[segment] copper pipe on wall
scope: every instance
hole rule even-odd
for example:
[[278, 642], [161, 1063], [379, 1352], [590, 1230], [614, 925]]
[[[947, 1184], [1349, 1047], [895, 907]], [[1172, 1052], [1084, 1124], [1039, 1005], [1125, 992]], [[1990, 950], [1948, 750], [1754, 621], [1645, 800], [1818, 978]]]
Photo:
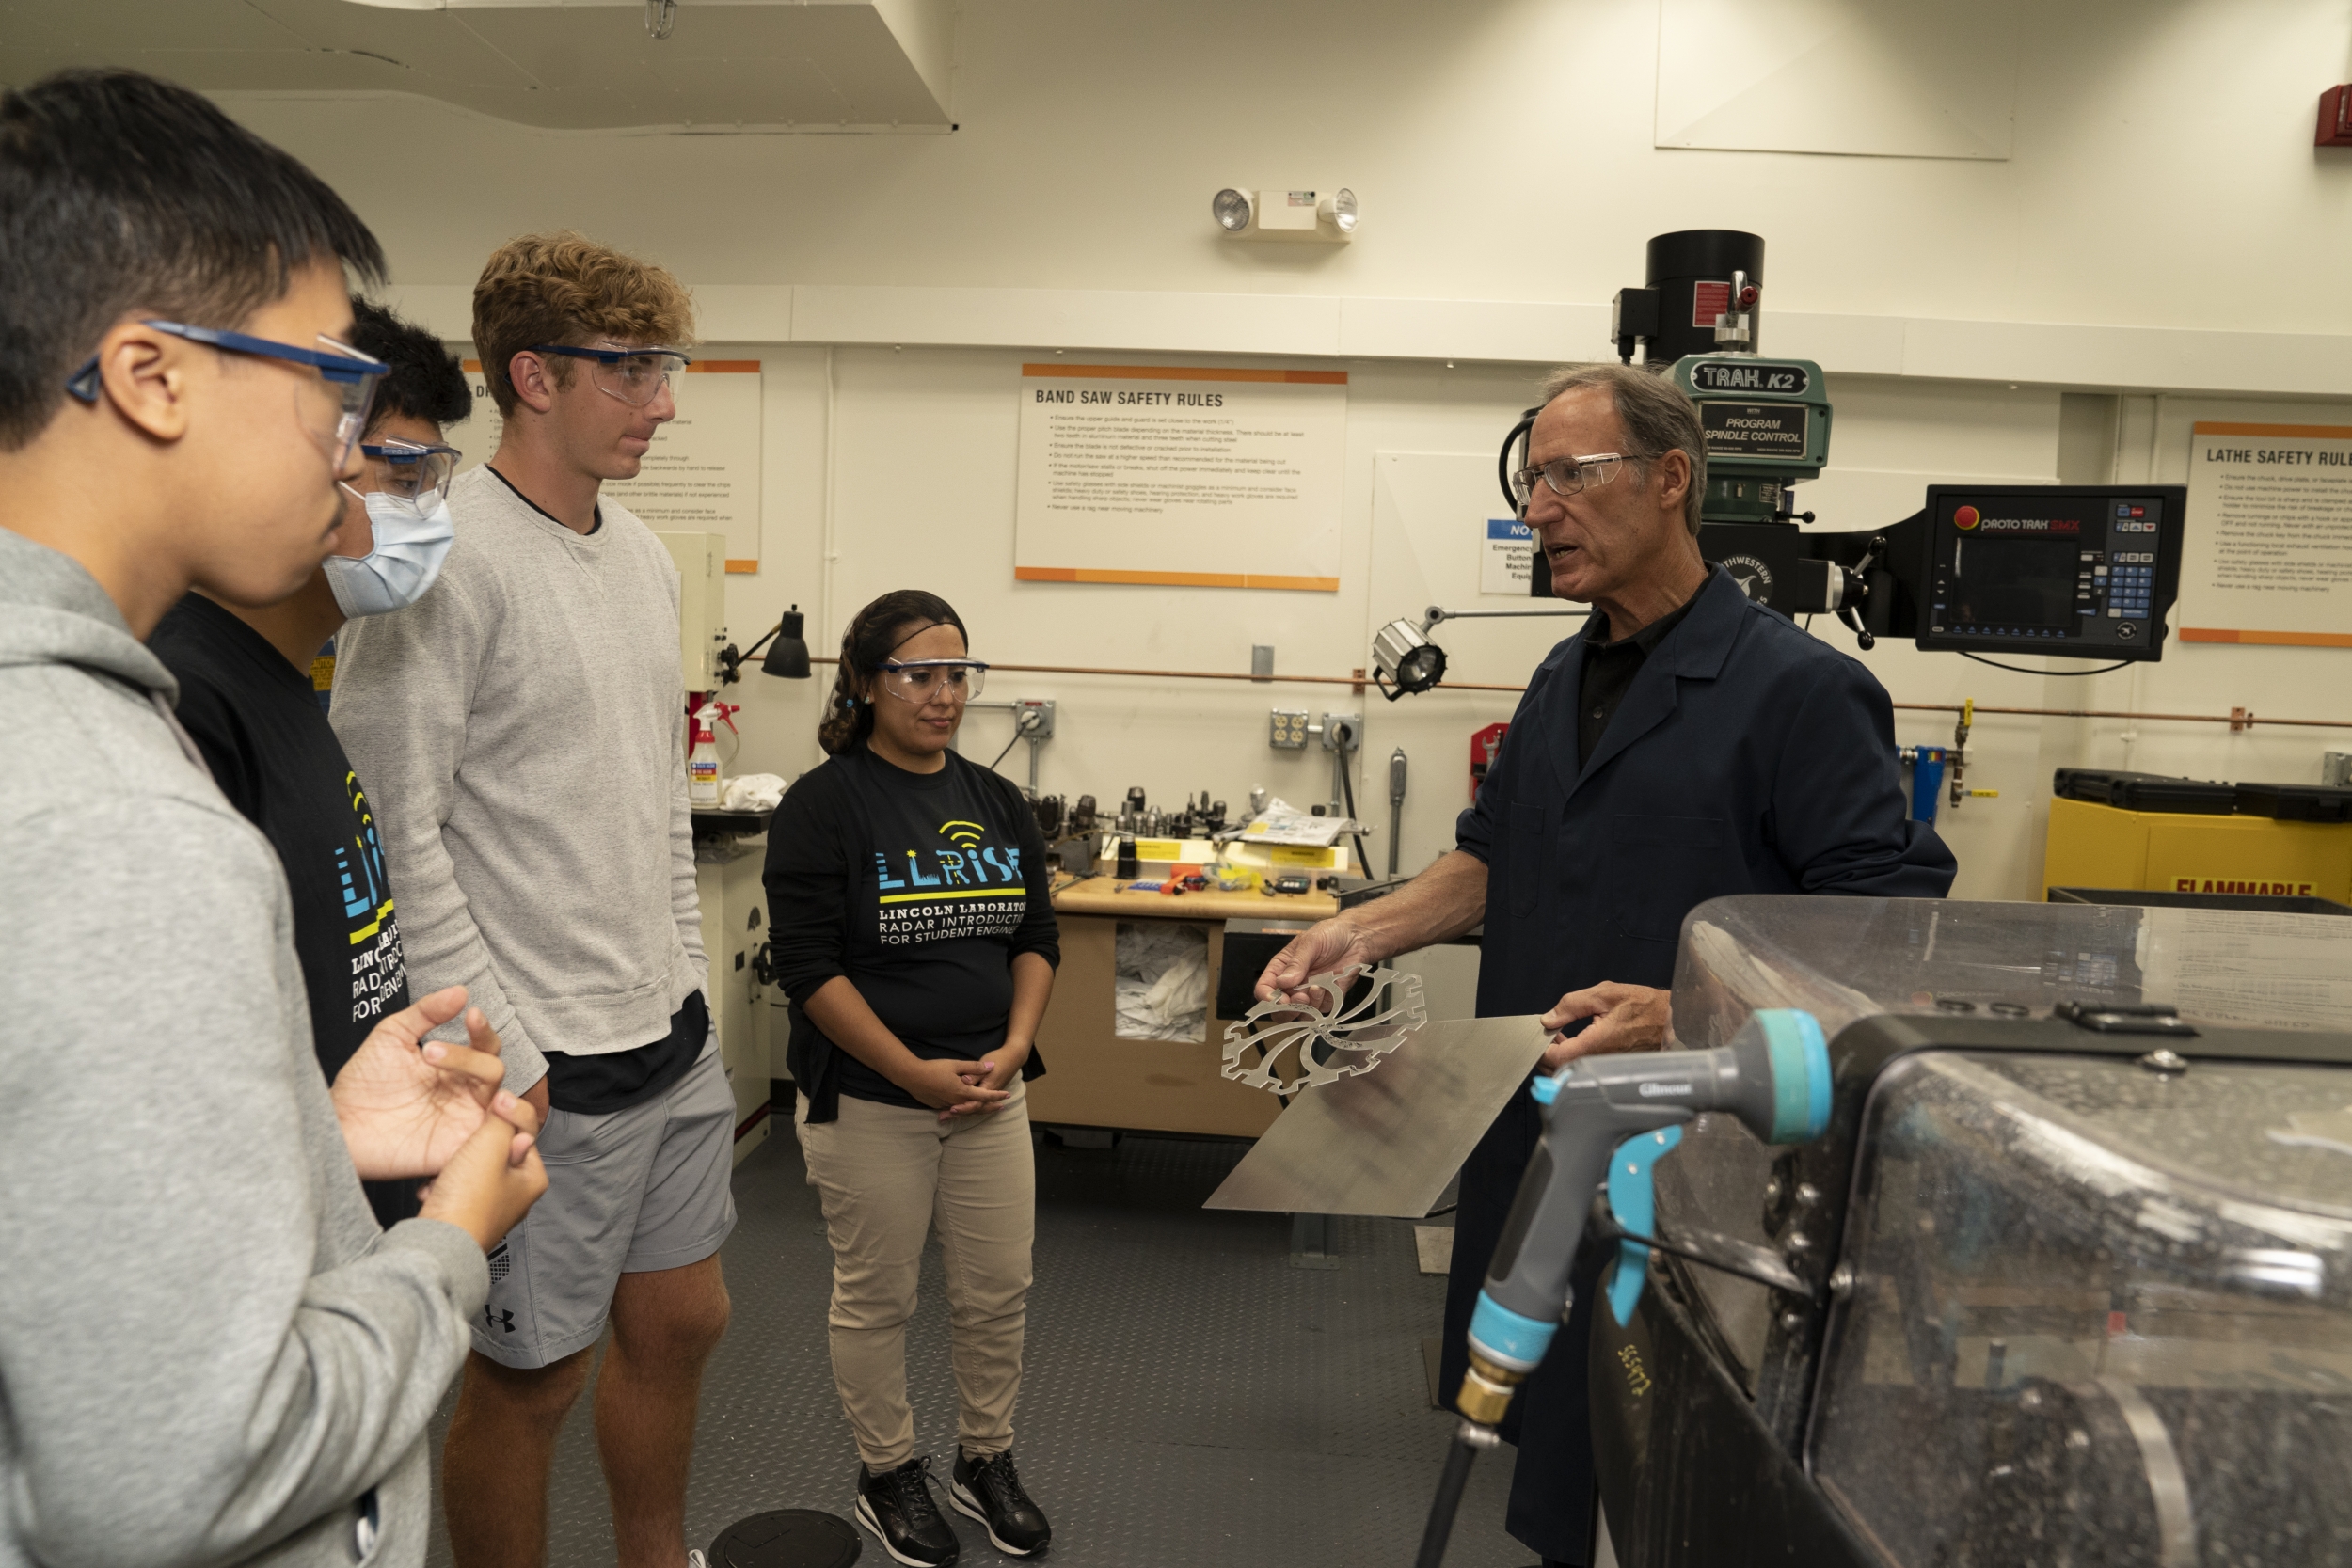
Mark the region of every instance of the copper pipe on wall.
[[[1101, 667], [1080, 667], [989, 662], [990, 672], [1039, 673], [1130, 677], [1221, 680], [1261, 683], [1276, 682], [1348, 686], [1359, 691], [1369, 683], [1369, 676], [1327, 677], [1283, 674], [1259, 674], [1174, 670], [1155, 670]], [[1523, 692], [1525, 686], [1488, 685], [1472, 683], [1443, 682], [1443, 689]], [[812, 656], [812, 663], [837, 663], [837, 658]]]
[[[1977, 704], [1975, 713], [2014, 716], [2088, 718], [2218, 723], [2249, 730], [2256, 724], [2352, 730], [2352, 721], [2256, 717], [2242, 710], [2234, 715], [2221, 715], [1999, 706]], [[1168, 679], [1201, 679], [1262, 683], [1278, 682], [1357, 687], [1366, 684], [1364, 676], [1332, 677], [1279, 674], [1262, 675], [1216, 672], [1018, 664], [991, 662], [990, 671]], [[1434, 689], [1524, 693], [1525, 686], [1445, 681]], [[1895, 709], [1959, 714], [1963, 709], [1960, 704], [1894, 703]], [[836, 659], [812, 656], [812, 663], [834, 663]]]

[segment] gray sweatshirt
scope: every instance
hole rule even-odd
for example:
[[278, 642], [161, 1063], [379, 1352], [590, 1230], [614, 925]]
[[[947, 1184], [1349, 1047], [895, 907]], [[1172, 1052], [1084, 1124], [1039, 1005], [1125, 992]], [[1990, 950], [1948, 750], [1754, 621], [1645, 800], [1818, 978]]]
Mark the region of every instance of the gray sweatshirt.
[[435, 585], [409, 610], [349, 623], [341, 635], [331, 720], [358, 772], [368, 781], [400, 913], [413, 995], [464, 983], [504, 1039], [509, 1087], [519, 1092], [544, 1074], [543, 1049], [587, 1055], [634, 1049], [663, 1038], [673, 1012], [706, 978], [684, 760], [685, 730], [676, 571], [664, 546], [638, 518], [606, 499], [596, 531], [580, 536], [538, 511], [485, 467], [458, 476], [450, 491], [456, 538]]
[[420, 1564], [427, 1540], [427, 1422], [469, 1344], [468, 1321], [487, 1297], [487, 1264], [468, 1234], [441, 1221], [411, 1220], [379, 1232], [347, 1156], [315, 1058], [283, 874], [266, 840], [221, 798], [167, 709], [177, 689], [93, 579], [69, 557], [0, 531], [0, 1565], [353, 1564], [358, 1517], [373, 1504], [381, 1530], [370, 1563]]

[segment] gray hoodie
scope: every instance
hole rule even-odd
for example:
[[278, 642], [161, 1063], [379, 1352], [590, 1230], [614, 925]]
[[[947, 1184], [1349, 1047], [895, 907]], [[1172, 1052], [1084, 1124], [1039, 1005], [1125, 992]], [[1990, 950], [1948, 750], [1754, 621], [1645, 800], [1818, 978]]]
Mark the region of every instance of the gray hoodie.
[[314, 1055], [283, 876], [267, 842], [219, 796], [167, 710], [176, 688], [91, 578], [69, 557], [0, 531], [0, 1565], [419, 1564], [427, 1538], [426, 1424], [468, 1345], [468, 1321], [487, 1297], [487, 1264], [467, 1233], [440, 1221], [412, 1220], [380, 1233], [348, 1159]]

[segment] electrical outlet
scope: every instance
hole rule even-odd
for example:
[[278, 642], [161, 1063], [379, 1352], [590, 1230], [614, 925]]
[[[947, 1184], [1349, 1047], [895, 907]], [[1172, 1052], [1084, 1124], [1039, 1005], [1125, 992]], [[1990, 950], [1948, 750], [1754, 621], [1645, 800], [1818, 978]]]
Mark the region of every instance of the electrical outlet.
[[1361, 714], [1326, 713], [1318, 729], [1324, 750], [1352, 753], [1359, 749], [1364, 725]]
[[1273, 709], [1270, 714], [1269, 744], [1274, 748], [1302, 750], [1308, 746], [1309, 716], [1305, 710]]
[[1015, 719], [1024, 738], [1041, 740], [1053, 738], [1055, 734], [1056, 702], [1052, 699], [1022, 699]]

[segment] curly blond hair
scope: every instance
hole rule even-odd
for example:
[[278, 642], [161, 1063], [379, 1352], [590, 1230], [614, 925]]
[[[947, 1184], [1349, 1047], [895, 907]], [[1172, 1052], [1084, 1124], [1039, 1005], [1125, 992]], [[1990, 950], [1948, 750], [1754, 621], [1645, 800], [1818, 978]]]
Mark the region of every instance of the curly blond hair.
[[[510, 375], [513, 355], [542, 343], [578, 345], [596, 339], [682, 347], [691, 341], [694, 309], [689, 293], [667, 269], [633, 259], [568, 230], [519, 237], [501, 246], [489, 258], [473, 292], [473, 339], [493, 400], [502, 417], [512, 417], [518, 399]], [[558, 356], [548, 368], [560, 386], [567, 380], [571, 361]]]

